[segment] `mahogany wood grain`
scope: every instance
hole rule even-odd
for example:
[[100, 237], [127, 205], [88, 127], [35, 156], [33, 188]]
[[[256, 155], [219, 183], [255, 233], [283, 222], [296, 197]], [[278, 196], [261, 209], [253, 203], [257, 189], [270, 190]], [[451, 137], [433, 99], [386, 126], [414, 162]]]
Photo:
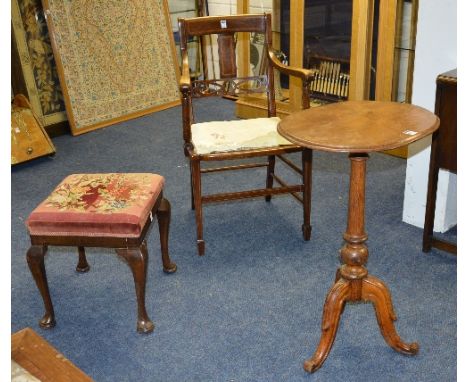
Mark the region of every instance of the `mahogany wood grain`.
[[236, 43], [234, 38], [234, 34], [220, 34], [217, 41], [218, 43], [218, 52], [220, 68], [220, 78], [229, 78], [236, 77], [237, 73], [236, 56]]
[[47, 246], [32, 245], [27, 252], [27, 263], [37, 286], [41, 294], [45, 308], [45, 312], [38, 324], [43, 328], [50, 328], [56, 326], [55, 316], [52, 301], [50, 295], [47, 279], [44, 261], [44, 257], [47, 251]]
[[437, 84], [435, 107], [435, 114], [439, 116], [441, 122], [439, 130], [432, 137], [431, 155], [430, 159], [428, 181], [428, 185], [422, 247], [424, 252], [428, 252], [434, 247], [455, 254], [457, 253], [457, 247], [455, 243], [436, 238], [434, 235], [434, 223], [436, 204], [439, 170], [444, 169], [457, 174], [457, 69], [438, 75], [436, 82]]
[[283, 119], [278, 126], [278, 132], [293, 143], [314, 149], [337, 152], [369, 152], [386, 150], [404, 146], [434, 132], [439, 127], [439, 118], [427, 110], [415, 105], [392, 102], [372, 101], [347, 101], [304, 110], [293, 114]]
[[[271, 15], [267, 14], [233, 15], [231, 16], [211, 16], [186, 19], [179, 19], [179, 27], [181, 39], [182, 73], [179, 85], [182, 101], [182, 116], [184, 152], [190, 161], [192, 207], [195, 211], [198, 254], [205, 255], [205, 244], [203, 236], [203, 215], [202, 208], [205, 203], [264, 196], [267, 202], [271, 200], [272, 195], [288, 193], [297, 198], [303, 205], [303, 239], [309, 241], [311, 230], [310, 221], [312, 151], [295, 144], [256, 149], [248, 149], [230, 152], [218, 152], [198, 155], [192, 142], [191, 126], [194, 122], [192, 99], [196, 97], [221, 96], [234, 96], [240, 94], [259, 94], [266, 93], [267, 101], [267, 117], [277, 116], [275, 93], [274, 68], [288, 75], [297, 77], [302, 89], [301, 104], [302, 108], [309, 108], [309, 86], [314, 77], [313, 72], [302, 68], [286, 66], [277, 59], [272, 46]], [[267, 157], [265, 188], [237, 192], [215, 193], [211, 195], [202, 195], [202, 175], [220, 171], [249, 169], [264, 165], [256, 163], [211, 167], [202, 167], [202, 162], [233, 160], [257, 157]], [[188, 54], [188, 42], [190, 37], [217, 34], [220, 57], [220, 78], [191, 81]], [[262, 76], [246, 77], [246, 73], [239, 73], [245, 65], [236, 66], [234, 48], [244, 50], [245, 33], [249, 33], [260, 33], [264, 35], [264, 50], [268, 53], [265, 58], [265, 71]], [[301, 179], [294, 185], [287, 184], [275, 174], [275, 157], [294, 152], [302, 152], [302, 167], [299, 172]], [[261, 85], [254, 89], [243, 86], [253, 79]], [[296, 171], [299, 167], [285, 160], [286, 165]], [[302, 198], [298, 197], [298, 193], [302, 193]], [[234, 34], [238, 40], [235, 44]], [[234, 78], [234, 71], [238, 72]], [[230, 91], [234, 87], [234, 94]]]
[[[181, 40], [186, 40], [187, 35], [194, 36], [200, 36], [210, 34], [223, 34], [227, 31], [235, 33], [238, 32], [254, 32], [261, 33], [265, 31], [266, 25], [266, 19], [255, 14], [245, 14], [241, 15], [209, 16], [183, 19], [179, 19], [179, 26], [181, 33]], [[180, 20], [182, 20], [183, 27], [180, 26]]]
[[117, 248], [116, 253], [127, 262], [133, 274], [137, 299], [138, 316], [137, 323], [137, 332], [148, 333], [154, 331], [154, 325], [148, 316], [145, 305], [146, 277], [147, 273], [148, 255], [146, 240], [143, 241], [139, 248]]
[[435, 115], [424, 109], [412, 105], [374, 101], [347, 101], [328, 105], [292, 114], [281, 121], [278, 130], [285, 137], [295, 143], [314, 149], [335, 152], [348, 152], [351, 166], [350, 173], [348, 211], [347, 227], [343, 236], [345, 243], [340, 252], [342, 265], [336, 273], [335, 281], [326, 298], [324, 306], [321, 330], [322, 334], [314, 355], [304, 362], [304, 369], [309, 372], [317, 371], [326, 359], [334, 343], [341, 315], [347, 302], [372, 302], [381, 333], [388, 345], [398, 352], [409, 355], [415, 355], [419, 349], [418, 343], [406, 343], [398, 336], [394, 324], [395, 318], [390, 291], [383, 281], [369, 274], [365, 266], [369, 255], [366, 243], [368, 237], [365, 231], [365, 205], [366, 165], [370, 152], [402, 146], [428, 135], [438, 128], [439, 120]]

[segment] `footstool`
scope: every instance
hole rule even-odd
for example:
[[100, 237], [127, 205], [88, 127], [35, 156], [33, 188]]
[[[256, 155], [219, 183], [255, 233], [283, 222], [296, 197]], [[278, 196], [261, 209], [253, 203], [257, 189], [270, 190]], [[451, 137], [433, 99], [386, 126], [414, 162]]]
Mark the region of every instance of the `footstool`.
[[44, 301], [45, 313], [39, 323], [42, 328], [52, 328], [55, 324], [55, 315], [49, 291], [44, 261], [48, 246], [71, 246], [78, 247], [79, 258], [76, 270], [81, 273], [89, 270], [84, 247], [103, 247], [115, 249], [118, 256], [124, 259], [133, 273], [138, 309], [137, 332], [149, 333], [154, 329], [154, 325], [148, 316], [145, 305], [145, 292], [148, 255], [146, 235], [155, 214], [158, 220], [163, 267], [164, 273], [174, 273], [177, 268], [175, 263], [171, 262], [168, 251], [168, 238], [170, 218], [170, 204], [163, 196], [164, 179], [161, 175], [146, 173], [109, 173], [105, 174], [74, 174], [65, 178], [55, 189], [30, 215], [26, 222], [32, 244], [27, 253], [27, 263]]

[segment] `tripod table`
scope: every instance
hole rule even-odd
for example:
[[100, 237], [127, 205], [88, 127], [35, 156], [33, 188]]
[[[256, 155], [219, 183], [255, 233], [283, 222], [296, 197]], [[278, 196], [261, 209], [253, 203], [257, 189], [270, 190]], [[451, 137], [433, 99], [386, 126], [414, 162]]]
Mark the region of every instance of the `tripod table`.
[[335, 282], [327, 295], [323, 309], [322, 330], [321, 339], [314, 355], [304, 362], [304, 369], [309, 372], [313, 372], [320, 368], [331, 350], [336, 334], [341, 314], [347, 301], [373, 302], [381, 333], [388, 345], [398, 352], [409, 355], [417, 354], [419, 347], [417, 343], [404, 343], [397, 333], [393, 323], [396, 319], [389, 290], [382, 280], [368, 274], [366, 266], [368, 255], [368, 249], [366, 245], [367, 235], [365, 231], [365, 187], [366, 165], [369, 152], [388, 150], [406, 145], [434, 132], [439, 126], [439, 118], [432, 113], [418, 106], [393, 102], [367, 101], [345, 101], [309, 109], [289, 115], [279, 123], [278, 132], [293, 143], [312, 149], [334, 152], [348, 152], [351, 165], [349, 192], [347, 228], [343, 236], [345, 243], [340, 252], [343, 265], [338, 269]]

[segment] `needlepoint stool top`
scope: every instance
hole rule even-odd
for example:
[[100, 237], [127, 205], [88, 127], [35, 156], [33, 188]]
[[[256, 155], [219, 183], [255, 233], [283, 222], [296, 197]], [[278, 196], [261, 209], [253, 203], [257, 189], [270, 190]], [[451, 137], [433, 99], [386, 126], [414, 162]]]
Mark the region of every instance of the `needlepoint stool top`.
[[26, 222], [30, 235], [39, 236], [97, 236], [120, 237], [139, 237], [151, 211], [164, 185], [164, 179], [161, 175], [146, 173], [108, 173], [104, 174], [73, 174], [66, 177], [44, 201], [32, 212]]

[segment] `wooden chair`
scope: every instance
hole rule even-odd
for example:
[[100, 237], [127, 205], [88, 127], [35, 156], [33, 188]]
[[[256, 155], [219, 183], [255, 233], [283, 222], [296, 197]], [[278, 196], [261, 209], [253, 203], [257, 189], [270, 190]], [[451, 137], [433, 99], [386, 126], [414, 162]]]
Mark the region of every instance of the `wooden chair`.
[[[184, 153], [190, 159], [191, 173], [192, 207], [196, 213], [198, 255], [203, 255], [205, 251], [205, 243], [203, 237], [202, 205], [206, 203], [262, 196], [269, 202], [272, 195], [290, 193], [303, 204], [303, 221], [302, 230], [304, 240], [309, 240], [311, 233], [310, 219], [312, 151], [293, 144], [281, 137], [276, 130], [277, 123], [275, 99], [274, 68], [288, 75], [299, 77], [302, 81], [302, 108], [309, 108], [308, 89], [314, 73], [305, 69], [285, 66], [277, 59], [272, 47], [271, 14], [250, 14], [230, 16], [212, 16], [187, 19], [179, 19], [179, 26], [181, 42], [182, 68], [180, 87], [182, 98], [182, 109]], [[268, 108], [268, 118], [260, 118], [219, 122], [195, 123], [192, 108], [192, 99], [211, 96], [225, 97], [243, 95], [249, 93], [266, 93]], [[265, 187], [246, 191], [202, 195], [201, 175], [219, 171], [249, 169], [263, 167], [267, 167]], [[187, 43], [192, 36], [217, 35], [217, 40], [219, 59], [219, 78], [197, 80], [191, 81], [187, 49]], [[264, 47], [267, 57], [264, 74], [256, 76], [246, 77], [239, 76], [236, 61], [236, 35], [243, 32], [258, 33], [265, 34]], [[275, 174], [275, 161], [277, 157], [301, 176], [300, 183], [290, 186]], [[202, 168], [201, 162], [233, 160], [266, 156], [267, 161], [262, 163], [234, 164], [224, 167]], [[298, 166], [282, 155], [295, 152], [302, 152], [302, 166]], [[280, 185], [275, 188], [274, 181]], [[228, 137], [237, 138], [231, 141]]]

